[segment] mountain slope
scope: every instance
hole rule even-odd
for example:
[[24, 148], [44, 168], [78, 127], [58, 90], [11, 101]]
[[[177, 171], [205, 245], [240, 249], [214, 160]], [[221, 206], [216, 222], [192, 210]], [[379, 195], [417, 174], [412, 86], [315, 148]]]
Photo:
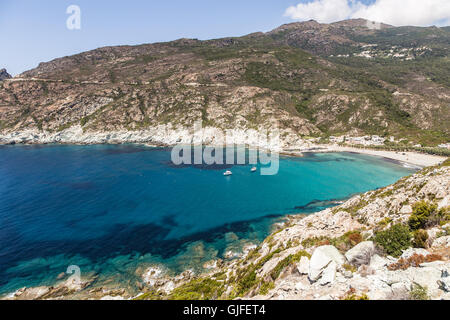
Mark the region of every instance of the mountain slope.
[[343, 133], [392, 135], [418, 143], [433, 145], [448, 141], [450, 126], [450, 65], [449, 60], [450, 30], [443, 28], [392, 27], [382, 24], [380, 30], [368, 29], [366, 20], [351, 20], [332, 24], [320, 24], [314, 21], [285, 25], [267, 33], [255, 33], [243, 37], [208, 40], [182, 39], [172, 42], [133, 46], [106, 47], [40, 64], [37, 68], [0, 83], [0, 132], [9, 133], [31, 129], [37, 132], [58, 132], [74, 126], [81, 126], [84, 132], [135, 131], [167, 124], [177, 127], [191, 127], [195, 120], [203, 119], [204, 125], [213, 127], [246, 129], [278, 125], [287, 135], [324, 137]]

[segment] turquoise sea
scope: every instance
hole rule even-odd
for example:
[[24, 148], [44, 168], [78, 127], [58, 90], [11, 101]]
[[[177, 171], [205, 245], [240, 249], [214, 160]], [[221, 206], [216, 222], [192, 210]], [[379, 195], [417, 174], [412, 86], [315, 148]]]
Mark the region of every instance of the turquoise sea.
[[[250, 172], [251, 165], [229, 166], [174, 166], [170, 160], [170, 150], [133, 145], [51, 146], [0, 146], [0, 293], [12, 292], [22, 287], [54, 284], [59, 274], [64, 273], [69, 265], [78, 265], [83, 275], [98, 275], [97, 284], [114, 283], [132, 287], [136, 286], [144, 269], [152, 264], [162, 264], [175, 274], [189, 268], [200, 270], [205, 262], [223, 256], [226, 251], [240, 251], [244, 244], [261, 242], [269, 233], [274, 222], [280, 221], [286, 214], [318, 211], [330, 205], [329, 200], [344, 199], [356, 194], [388, 185], [415, 171], [383, 158], [347, 153], [309, 154], [302, 158], [284, 157], [280, 159], [279, 173], [271, 177]], [[234, 171], [232, 176], [224, 177], [223, 172], [228, 169]]]

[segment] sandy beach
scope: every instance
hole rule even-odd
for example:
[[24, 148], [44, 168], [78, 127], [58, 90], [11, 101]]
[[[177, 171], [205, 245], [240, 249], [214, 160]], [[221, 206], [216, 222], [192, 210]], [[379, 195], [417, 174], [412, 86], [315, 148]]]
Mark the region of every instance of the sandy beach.
[[351, 152], [371, 155], [383, 157], [395, 160], [416, 166], [425, 167], [438, 165], [447, 159], [447, 157], [425, 154], [413, 152], [401, 152], [380, 150], [366, 149], [338, 146], [334, 145], [324, 147], [323, 152]]

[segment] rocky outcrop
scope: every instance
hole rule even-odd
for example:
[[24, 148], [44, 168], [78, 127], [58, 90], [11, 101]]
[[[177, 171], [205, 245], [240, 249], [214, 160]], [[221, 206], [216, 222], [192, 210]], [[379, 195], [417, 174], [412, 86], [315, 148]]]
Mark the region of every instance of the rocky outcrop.
[[348, 261], [352, 264], [356, 266], [366, 265], [370, 262], [373, 255], [375, 251], [375, 246], [373, 242], [371, 241], [366, 241], [361, 243], [360, 243], [353, 248], [346, 252], [345, 256]]
[[316, 249], [313, 254], [310, 261], [309, 265], [309, 269], [308, 278], [312, 281], [316, 281], [320, 278], [324, 278], [323, 283], [333, 282], [336, 268], [342, 266], [345, 262], [345, 257], [334, 247], [329, 245], [327, 246], [322, 246]]
[[12, 77], [7, 71], [6, 69], [0, 69], [0, 81], [8, 79], [11, 79]]

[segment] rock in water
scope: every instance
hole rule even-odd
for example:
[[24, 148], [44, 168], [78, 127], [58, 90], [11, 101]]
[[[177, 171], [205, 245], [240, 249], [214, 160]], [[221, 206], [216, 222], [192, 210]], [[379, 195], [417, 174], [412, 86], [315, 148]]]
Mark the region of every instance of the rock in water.
[[346, 252], [345, 256], [350, 263], [356, 266], [365, 265], [370, 263], [371, 258], [373, 255], [375, 251], [375, 246], [373, 242], [369, 241], [365, 241], [360, 243], [353, 248]]
[[335, 247], [330, 245], [325, 245], [327, 246], [322, 246], [317, 248], [314, 252], [311, 258], [309, 267], [309, 271], [308, 276], [311, 281], [317, 281], [322, 275], [324, 271], [333, 260], [336, 264], [336, 267], [340, 267], [341, 265], [345, 263], [345, 258]]
[[7, 79], [11, 79], [12, 77], [7, 71], [6, 69], [0, 69], [0, 81]]

